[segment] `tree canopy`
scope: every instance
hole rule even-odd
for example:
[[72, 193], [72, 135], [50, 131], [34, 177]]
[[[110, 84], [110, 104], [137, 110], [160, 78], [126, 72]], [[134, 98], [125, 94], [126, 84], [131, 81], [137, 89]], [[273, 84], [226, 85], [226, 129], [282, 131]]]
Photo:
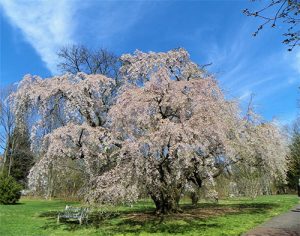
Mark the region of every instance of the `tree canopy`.
[[214, 180], [224, 169], [241, 162], [267, 170], [270, 177], [284, 176], [286, 165], [285, 160], [286, 144], [278, 127], [273, 123], [262, 122], [255, 114], [249, 114], [247, 119], [242, 116], [237, 103], [226, 98], [215, 78], [207, 73], [191, 60], [187, 51], [181, 48], [167, 52], [159, 53], [145, 53], [137, 51], [132, 55], [127, 53], [121, 57], [122, 66], [120, 70], [123, 85], [116, 89], [114, 80], [102, 75], [88, 75], [84, 73], [71, 74], [45, 79], [33, 76], [25, 76], [12, 98], [17, 122], [22, 123], [22, 113], [30, 111], [35, 120], [31, 128], [32, 146], [40, 158], [31, 170], [29, 176], [29, 185], [32, 190], [49, 194], [48, 189], [53, 171], [64, 174], [66, 159], [78, 161], [77, 167], [83, 171], [87, 179], [85, 186], [85, 199], [90, 202], [107, 203], [130, 202], [135, 201], [142, 195], [149, 195], [154, 202], [158, 213], [167, 213], [179, 210], [179, 201], [183, 193], [189, 189], [196, 189], [206, 185], [208, 197], [217, 198], [217, 193], [214, 188]]

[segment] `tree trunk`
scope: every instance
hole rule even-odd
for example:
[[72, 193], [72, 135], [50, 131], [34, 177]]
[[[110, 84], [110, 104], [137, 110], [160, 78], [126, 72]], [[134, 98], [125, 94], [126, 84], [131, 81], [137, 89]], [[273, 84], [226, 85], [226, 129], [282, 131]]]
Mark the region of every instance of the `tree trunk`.
[[193, 205], [197, 205], [197, 204], [199, 200], [199, 196], [198, 191], [194, 191], [196, 192], [192, 192], [190, 198], [191, 196], [192, 203]]
[[2, 170], [1, 170], [3, 174], [5, 172], [7, 164], [7, 158], [8, 154], [7, 156], [8, 151], [7, 146], [4, 151], [3, 157]]
[[164, 194], [160, 193], [159, 197], [155, 195], [151, 195], [151, 197], [155, 204], [156, 208], [156, 214], [169, 214], [178, 212], [182, 212], [182, 211], [179, 206], [180, 194], [178, 197], [178, 194]]
[[53, 180], [53, 167], [51, 163], [48, 171], [48, 183], [46, 197], [47, 200], [51, 200], [53, 195], [53, 183], [54, 185]]
[[11, 149], [8, 150], [9, 156], [9, 161], [8, 172], [8, 176], [11, 175], [11, 171], [13, 159], [13, 154], [15, 150], [15, 139], [13, 139], [11, 145]]
[[9, 159], [8, 173], [8, 176], [11, 175], [11, 171], [12, 163], [13, 159], [12, 154], [10, 154]]
[[[183, 212], [182, 211], [179, 206], [179, 203], [185, 180], [179, 179], [181, 180], [174, 181], [175, 175], [175, 171], [173, 174], [171, 159], [169, 159], [167, 154], [164, 158], [159, 164], [157, 169], [159, 174], [159, 178], [160, 184], [153, 188], [153, 192], [150, 190], [149, 194], [154, 202], [156, 207], [156, 214], [167, 214], [179, 212]], [[170, 142], [167, 147], [170, 148]], [[160, 156], [164, 156], [163, 152]]]

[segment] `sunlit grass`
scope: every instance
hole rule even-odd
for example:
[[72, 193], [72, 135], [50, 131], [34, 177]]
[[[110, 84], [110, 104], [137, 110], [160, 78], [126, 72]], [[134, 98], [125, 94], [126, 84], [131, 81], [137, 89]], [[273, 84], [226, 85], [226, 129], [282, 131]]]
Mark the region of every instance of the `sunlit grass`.
[[183, 213], [163, 217], [158, 217], [153, 214], [154, 206], [150, 200], [141, 201], [131, 206], [120, 206], [106, 209], [107, 214], [102, 215], [95, 211], [91, 213], [89, 223], [85, 225], [80, 225], [73, 221], [68, 221], [57, 224], [56, 221], [57, 211], [63, 210], [66, 205], [79, 205], [79, 203], [56, 200], [46, 201], [48, 200], [22, 198], [19, 205], [0, 205], [0, 234], [5, 236], [14, 235], [81, 235], [175, 235], [239, 235], [245, 232], [275, 215], [287, 211], [298, 202], [298, 197], [290, 195], [279, 195], [277, 196], [265, 196], [259, 197], [253, 200], [244, 198], [225, 200], [221, 200], [218, 204], [206, 202], [200, 202], [197, 207], [190, 207], [188, 198], [182, 201]]

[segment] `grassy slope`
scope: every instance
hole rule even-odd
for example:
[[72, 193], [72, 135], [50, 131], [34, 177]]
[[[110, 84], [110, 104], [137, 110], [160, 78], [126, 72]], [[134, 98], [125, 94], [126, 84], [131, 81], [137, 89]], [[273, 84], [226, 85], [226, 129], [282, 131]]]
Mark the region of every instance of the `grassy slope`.
[[250, 229], [271, 217], [289, 209], [298, 202], [298, 197], [289, 195], [281, 195], [279, 196], [266, 196], [260, 197], [254, 200], [245, 199], [223, 200], [219, 204], [205, 203], [201, 203], [196, 207], [192, 208], [183, 202], [184, 213], [166, 217], [163, 221], [150, 213], [154, 210], [152, 203], [148, 201], [140, 202], [131, 207], [132, 208], [123, 206], [113, 209], [118, 211], [119, 215], [111, 215], [111, 217], [105, 220], [100, 220], [98, 214], [92, 214], [90, 224], [81, 226], [74, 222], [63, 222], [57, 225], [56, 221], [57, 211], [62, 210], [66, 204], [77, 204], [56, 200], [51, 201], [32, 199], [22, 199], [19, 205], [0, 205], [0, 235], [6, 236], [15, 235], [82, 235], [158, 235], [207, 235], [211, 236], [220, 235], [238, 235]]

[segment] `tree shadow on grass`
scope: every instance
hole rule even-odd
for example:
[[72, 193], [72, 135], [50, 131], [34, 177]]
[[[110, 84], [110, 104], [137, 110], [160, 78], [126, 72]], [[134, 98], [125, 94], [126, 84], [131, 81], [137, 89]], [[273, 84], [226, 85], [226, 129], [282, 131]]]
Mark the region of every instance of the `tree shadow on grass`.
[[215, 228], [220, 228], [224, 225], [213, 222], [209, 222], [208, 219], [221, 216], [228, 216], [234, 214], [250, 214], [265, 213], [269, 210], [278, 207], [278, 204], [270, 203], [252, 203], [230, 204], [201, 203], [196, 206], [188, 205], [182, 205], [183, 213], [179, 213], [163, 216], [158, 216], [153, 213], [153, 208], [141, 209], [129, 209], [119, 212], [107, 212], [103, 213], [95, 212], [90, 213], [88, 221], [86, 224], [80, 225], [74, 220], [64, 220], [59, 223], [56, 222], [57, 216], [59, 212], [55, 211], [44, 212], [39, 216], [48, 218], [47, 223], [41, 228], [46, 229], [55, 229], [59, 228], [63, 225], [65, 231], [74, 231], [86, 228], [94, 229], [98, 229], [108, 235], [132, 233], [137, 234], [144, 232], [149, 233], [162, 233], [181, 234], [196, 231], [204, 231], [212, 227]]
[[23, 205], [26, 203], [21, 202], [17, 202], [15, 203], [10, 203], [0, 204], [0, 205], [11, 206], [19, 205]]

